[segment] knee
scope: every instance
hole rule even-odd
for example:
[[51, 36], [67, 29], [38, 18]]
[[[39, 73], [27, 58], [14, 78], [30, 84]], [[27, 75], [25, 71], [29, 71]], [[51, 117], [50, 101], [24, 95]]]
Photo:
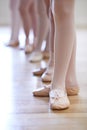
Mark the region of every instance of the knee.
[[10, 10], [12, 10], [13, 11], [18, 9], [18, 1], [16, 0], [17, 1], [13, 0], [10, 0], [10, 5], [9, 3]]
[[21, 2], [20, 1], [19, 10], [19, 11], [21, 15], [25, 15], [25, 14], [27, 10], [27, 6], [25, 5]]
[[56, 13], [60, 20], [61, 18], [62, 20], [69, 17], [70, 15], [71, 17], [72, 7], [70, 4], [70, 2], [67, 2], [63, 0], [61, 1], [62, 0], [57, 0], [57, 2], [55, 2], [55, 9], [54, 7], [55, 15]]

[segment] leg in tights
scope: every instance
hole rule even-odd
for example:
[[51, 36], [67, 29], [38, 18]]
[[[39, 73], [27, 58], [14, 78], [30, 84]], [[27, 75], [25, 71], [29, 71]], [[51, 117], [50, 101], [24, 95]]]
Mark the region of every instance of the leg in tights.
[[50, 53], [48, 54], [51, 55], [50, 52], [53, 50], [50, 50], [51, 48], [50, 49], [51, 45], [50, 47], [51, 41], [53, 39], [49, 39], [51, 38], [51, 29], [50, 31], [51, 27], [50, 14], [50, 0], [44, 0], [46, 7], [46, 11], [49, 22], [49, 27], [48, 34], [46, 39], [46, 43], [45, 52], [46, 52]]
[[47, 8], [44, 0], [40, 0], [40, 3], [39, 0], [37, 0], [38, 13], [39, 17], [38, 20], [39, 18], [38, 23], [39, 30], [38, 37], [38, 41], [34, 52], [31, 56], [29, 60], [32, 62], [36, 62], [42, 60], [44, 56], [44, 52], [41, 51], [42, 42], [45, 40], [46, 40], [47, 36], [49, 32], [49, 20], [47, 14]]
[[51, 3], [49, 8], [49, 12], [50, 26], [50, 31], [49, 35], [50, 33], [49, 40], [49, 47], [50, 53], [50, 57], [47, 67], [46, 71], [43, 73], [42, 78], [41, 76], [42, 81], [46, 82], [50, 82], [52, 79], [53, 70], [54, 66], [54, 34], [55, 30], [54, 23], [54, 19], [52, 11], [51, 7], [52, 9], [51, 4], [53, 3]]
[[46, 40], [49, 30], [49, 22], [47, 14], [45, 2], [42, 0], [39, 2], [39, 0], [38, 1], [38, 5], [39, 19], [40, 22], [39, 27], [39, 33], [38, 38], [39, 38], [38, 40], [38, 44], [36, 50], [40, 49], [39, 50], [40, 52], [42, 42], [44, 41], [42, 40]]
[[[31, 16], [33, 15], [32, 14], [34, 14], [38, 13], [37, 12], [36, 7], [35, 3], [36, 5], [36, 1], [32, 0], [20, 0], [20, 4], [19, 9], [23, 23], [23, 25], [25, 33], [26, 38], [25, 41], [25, 53], [29, 53], [32, 52], [33, 48], [33, 44], [32, 47], [29, 43], [29, 35], [30, 31], [33, 27], [34, 30], [36, 28], [33, 26], [32, 25], [32, 21], [34, 20], [33, 24], [35, 22], [36, 27], [38, 25], [36, 25], [37, 23], [37, 19], [36, 15]], [[35, 32], [36, 30], [33, 31]], [[31, 11], [32, 13], [31, 15]]]
[[[70, 60], [66, 75], [65, 80], [65, 85], [67, 93], [69, 96], [77, 95], [79, 91], [79, 89], [76, 77], [76, 64], [75, 66], [76, 60], [75, 62], [76, 58], [76, 40], [75, 36], [76, 37], [74, 32], [74, 36], [73, 47], [72, 48]], [[38, 89], [40, 90], [35, 90], [34, 93], [37, 97], [39, 95], [44, 96], [49, 96], [49, 92], [50, 88], [49, 90], [43, 87], [44, 88]], [[42, 77], [43, 77], [45, 82], [48, 81], [52, 81], [52, 72], [51, 74], [47, 75], [49, 74], [46, 75], [46, 73], [44, 77], [44, 73]], [[49, 69], [49, 66], [48, 67]]]
[[33, 44], [34, 42], [34, 47], [36, 47], [38, 39], [38, 30], [39, 32], [38, 23], [38, 15], [37, 4], [37, 0], [33, 2], [35, 2], [34, 6], [33, 3], [29, 11], [31, 15], [32, 23], [31, 21], [33, 31], [34, 33], [34, 39]]
[[[76, 75], [76, 37], [75, 35], [74, 42], [74, 43], [71, 57], [69, 65], [66, 76], [65, 85], [68, 92], [68, 95], [74, 95], [78, 94], [79, 88]], [[72, 89], [69, 89], [70, 88]]]
[[[45, 51], [50, 53], [50, 57], [47, 67], [46, 72], [44, 68], [40, 67], [40, 69], [36, 69], [36, 70], [32, 72], [35, 72], [35, 75], [40, 74], [44, 73], [43, 74], [41, 78], [42, 78], [42, 81], [47, 82], [50, 80], [51, 80], [51, 76], [53, 71], [54, 57], [54, 30], [55, 32], [54, 25], [54, 21], [53, 14], [51, 8], [51, 4], [52, 4], [50, 0], [46, 1], [48, 0], [45, 0], [45, 2], [47, 9], [46, 7], [47, 11], [47, 15], [50, 22], [50, 27], [49, 32], [47, 36], [46, 47]], [[38, 72], [42, 71], [41, 72], [41, 73]], [[48, 74], [49, 72], [49, 76]]]
[[19, 45], [19, 41], [18, 36], [19, 38], [20, 23], [20, 16], [18, 8], [19, 8], [19, 0], [10, 0], [10, 4], [11, 16], [11, 35], [9, 43], [6, 45], [14, 47], [18, 45]]
[[[54, 65], [54, 72], [51, 91], [50, 94], [50, 104], [52, 109], [63, 109], [69, 107], [69, 102], [65, 89], [65, 84], [66, 76], [70, 61], [73, 49], [74, 41], [75, 26], [74, 23], [74, 0], [68, 1], [70, 0], [55, 0], [54, 4], [54, 8], [55, 26], [56, 30], [55, 35], [55, 48]], [[61, 97], [60, 99], [57, 97]], [[56, 100], [57, 99], [59, 100]]]
[[51, 7], [52, 9], [51, 5], [52, 7], [52, 3], [50, 2], [49, 12], [50, 26], [50, 30], [49, 43], [50, 57], [48, 65], [48, 67], [53, 67], [54, 63], [54, 36], [55, 30], [54, 23], [54, 19], [52, 11]]
[[[78, 89], [78, 85], [76, 77], [76, 68], [75, 64], [76, 52], [76, 39], [75, 37], [73, 49], [70, 61], [67, 73], [66, 78], [66, 85], [67, 89], [69, 85], [69, 87], [75, 87], [73, 88], [72, 88], [72, 92], [74, 88], [75, 89]], [[52, 53], [50, 53], [50, 59], [48, 66], [48, 71], [47, 69], [45, 74], [44, 75], [43, 73], [42, 80], [47, 81], [49, 80], [50, 82], [52, 79], [52, 73], [49, 72], [49, 69], [51, 63], [52, 65], [53, 66], [52, 62], [53, 64], [52, 60], [55, 58], [52, 56], [51, 55]], [[52, 35], [53, 37], [54, 31], [52, 31], [52, 29], [51, 30], [51, 32], [52, 34], [50, 38], [52, 42], [53, 41], [54, 43], [54, 40], [51, 39], [53, 39]], [[77, 92], [78, 91], [74, 90], [75, 91], [71, 94], [75, 95]], [[52, 45], [52, 47], [51, 48], [54, 48], [53, 45], [55, 44], [49, 44]], [[53, 49], [52, 50], [50, 49], [51, 51], [52, 52], [53, 52], [55, 51], [52, 51]], [[53, 23], [52, 21], [51, 24]], [[50, 27], [53, 28], [52, 27], [54, 26]], [[52, 20], [52, 17], [51, 18]], [[49, 76], [48, 74], [49, 73]]]

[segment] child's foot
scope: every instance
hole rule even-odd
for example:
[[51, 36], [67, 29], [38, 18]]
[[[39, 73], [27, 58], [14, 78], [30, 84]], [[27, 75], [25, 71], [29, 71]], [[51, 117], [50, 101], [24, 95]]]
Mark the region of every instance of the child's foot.
[[78, 95], [79, 91], [79, 86], [77, 85], [71, 86], [73, 85], [69, 86], [66, 86], [67, 95], [70, 96]]
[[52, 81], [53, 71], [53, 67], [48, 67], [46, 71], [45, 71], [41, 77], [42, 81], [45, 82], [51, 82]]
[[37, 51], [32, 54], [31, 55], [29, 59], [30, 62], [38, 62], [45, 58], [46, 60], [48, 57], [47, 53], [39, 51]]
[[27, 54], [32, 52], [34, 48], [33, 45], [27, 44], [25, 46], [24, 52], [25, 50], [25, 54]]
[[50, 56], [48, 51], [44, 51], [42, 52], [43, 54], [43, 59], [49, 59]]
[[35, 96], [44, 97], [49, 97], [49, 95], [50, 87], [45, 85], [43, 85], [43, 87], [35, 89], [33, 92], [34, 97]]
[[68, 100], [67, 94], [65, 90], [61, 88], [57, 88], [59, 89], [55, 89], [51, 90], [49, 95], [50, 97], [50, 105], [51, 109], [56, 110], [54, 109], [59, 110], [60, 110], [68, 108], [70, 105], [69, 98]]
[[42, 60], [43, 59], [43, 55], [42, 52], [33, 52], [30, 57], [29, 60], [31, 62], [38, 62]]
[[19, 41], [12, 41], [12, 40], [6, 44], [4, 45], [11, 47], [15, 47], [19, 46]]
[[39, 69], [35, 69], [33, 72], [33, 75], [37, 76], [41, 76], [46, 70], [46, 68], [37, 68]]
[[[49, 84], [48, 87], [44, 85], [44, 86], [38, 89], [36, 89], [32, 92], [35, 93], [35, 96], [41, 95], [39, 96], [45, 96], [45, 92], [46, 90], [46, 97], [48, 95], [49, 96], [50, 89], [51, 88]], [[66, 91], [68, 96], [71, 96], [78, 95], [79, 91], [79, 87], [77, 86], [66, 86]], [[49, 89], [45, 89], [48, 88], [49, 88]], [[47, 91], [48, 93], [47, 95]], [[42, 95], [42, 93], [43, 93], [43, 94]], [[48, 90], [49, 90], [49, 91], [48, 91]]]

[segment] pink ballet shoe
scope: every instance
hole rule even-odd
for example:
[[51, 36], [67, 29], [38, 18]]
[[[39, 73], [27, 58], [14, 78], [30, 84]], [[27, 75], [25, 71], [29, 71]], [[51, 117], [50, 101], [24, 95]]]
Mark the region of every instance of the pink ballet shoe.
[[[47, 86], [43, 85], [45, 86], [38, 89], [36, 89], [33, 91], [37, 97], [39, 95], [45, 97], [45, 93], [46, 91], [46, 96], [50, 96], [49, 95], [50, 90], [50, 85]], [[67, 88], [66, 86], [66, 91], [68, 96], [71, 96], [78, 95], [79, 91], [79, 87], [78, 86], [74, 86], [72, 87], [68, 86]], [[45, 89], [48, 88], [49, 88], [49, 89]], [[48, 92], [48, 90], [49, 90], [49, 91]], [[47, 95], [47, 93], [48, 93], [48, 94]]]
[[35, 52], [32, 54], [31, 55], [29, 59], [30, 62], [38, 62], [42, 60], [43, 58], [43, 54], [40, 52]]
[[78, 95], [79, 91], [79, 89], [78, 85], [74, 86], [66, 86], [67, 95], [70, 96]]
[[51, 90], [49, 95], [50, 97], [50, 108], [54, 110], [60, 110], [68, 108], [70, 105], [69, 98], [68, 100], [67, 93], [62, 89], [58, 89], [60, 88], [52, 90]]
[[32, 62], [38, 62], [42, 60], [43, 59], [47, 59], [48, 57], [47, 53], [43, 52], [35, 52], [30, 56], [29, 61]]
[[19, 41], [11, 41], [8, 43], [4, 45], [11, 47], [15, 47], [19, 46]]
[[35, 89], [33, 92], [33, 94], [34, 96], [47, 97], [49, 96], [50, 87], [44, 86], [43, 87]]
[[46, 70], [46, 68], [38, 68], [40, 69], [36, 69], [33, 71], [33, 75], [37, 76], [41, 76]]
[[25, 46], [25, 50], [24, 48], [25, 54], [31, 53], [32, 52], [34, 48], [33, 45], [28, 44], [26, 45]]
[[51, 82], [52, 81], [53, 69], [54, 68], [50, 68], [46, 70], [41, 77], [43, 83], [44, 82]]
[[[67, 95], [70, 96], [78, 95], [79, 91], [79, 89], [78, 85], [74, 86], [70, 85], [72, 86], [66, 86]], [[52, 75], [53, 73], [51, 69], [51, 71], [47, 70], [49, 71], [46, 70], [41, 77], [43, 83], [44, 82], [51, 82], [52, 80]]]
[[44, 51], [42, 52], [43, 54], [43, 59], [49, 59], [50, 56], [48, 51]]

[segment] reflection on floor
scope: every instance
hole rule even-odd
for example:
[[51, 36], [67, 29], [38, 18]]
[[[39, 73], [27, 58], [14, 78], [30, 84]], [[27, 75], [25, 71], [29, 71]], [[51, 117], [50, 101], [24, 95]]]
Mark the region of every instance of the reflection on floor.
[[[77, 71], [77, 76], [80, 88], [80, 93], [78, 96], [70, 97], [71, 105], [69, 109], [68, 110], [60, 111], [56, 111], [54, 112], [50, 110], [49, 105], [48, 98], [39, 98], [33, 97], [32, 92], [33, 89], [41, 86], [41, 82], [40, 77], [36, 77], [32, 75], [33, 68], [37, 68], [42, 64], [46, 62], [44, 61], [34, 64], [28, 62], [29, 55], [25, 55], [23, 50], [21, 50], [17, 47], [18, 48], [13, 48], [7, 47], [3, 44], [8, 41], [10, 36], [10, 31], [9, 27], [1, 27], [0, 30], [0, 122], [1, 120], [0, 126], [0, 130], [54, 130], [61, 130], [65, 130], [70, 129], [70, 130], [74, 129], [85, 130], [87, 129], [87, 95], [87, 30], [77, 30], [77, 65], [76, 63]], [[21, 42], [19, 46], [24, 46], [24, 35], [22, 30], [19, 38]]]

